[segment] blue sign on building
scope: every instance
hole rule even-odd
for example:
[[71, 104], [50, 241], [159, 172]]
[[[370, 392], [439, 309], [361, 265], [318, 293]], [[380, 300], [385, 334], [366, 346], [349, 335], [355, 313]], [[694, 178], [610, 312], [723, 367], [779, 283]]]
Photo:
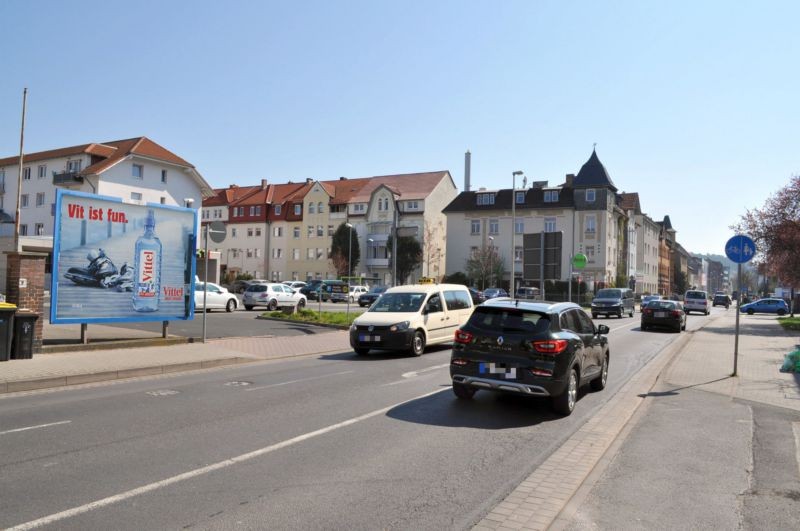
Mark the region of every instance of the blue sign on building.
[[745, 263], [751, 260], [754, 256], [756, 252], [756, 247], [754, 242], [749, 236], [743, 235], [736, 235], [729, 239], [725, 246], [725, 251], [728, 258], [735, 263]]

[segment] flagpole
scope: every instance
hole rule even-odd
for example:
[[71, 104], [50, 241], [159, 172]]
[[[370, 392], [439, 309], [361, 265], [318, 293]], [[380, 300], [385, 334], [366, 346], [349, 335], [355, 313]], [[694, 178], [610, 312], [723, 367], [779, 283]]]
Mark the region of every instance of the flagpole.
[[20, 135], [20, 142], [19, 161], [17, 187], [16, 209], [14, 239], [14, 251], [16, 252], [20, 251], [19, 242], [20, 218], [20, 208], [22, 183], [23, 161], [24, 132], [27, 94], [27, 88], [24, 88], [23, 96], [22, 117]]

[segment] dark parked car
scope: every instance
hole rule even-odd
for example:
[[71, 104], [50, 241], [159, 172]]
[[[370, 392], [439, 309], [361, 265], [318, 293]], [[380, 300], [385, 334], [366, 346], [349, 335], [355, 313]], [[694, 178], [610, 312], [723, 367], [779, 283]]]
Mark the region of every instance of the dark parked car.
[[727, 310], [731, 303], [731, 297], [723, 293], [719, 293], [714, 295], [712, 305], [713, 307], [720, 306], [724, 306]]
[[504, 289], [500, 288], [487, 288], [483, 293], [486, 299], [487, 300], [499, 297], [508, 297], [508, 293]]
[[346, 283], [339, 280], [321, 280], [317, 279], [311, 281], [305, 286], [300, 289], [301, 294], [306, 295], [308, 300], [318, 300], [319, 296], [323, 302], [331, 300], [331, 285], [345, 286], [344, 290], [343, 301], [346, 296]]
[[678, 301], [662, 300], [655, 300], [650, 302], [642, 309], [641, 322], [641, 330], [644, 331], [654, 327], [662, 327], [669, 328], [678, 332], [686, 329], [686, 325], [687, 313], [683, 305]]
[[786, 314], [789, 310], [787, 303], [783, 299], [775, 298], [766, 298], [745, 304], [740, 307], [740, 311], [752, 316], [755, 313], [774, 313], [781, 316]]
[[486, 301], [485, 295], [480, 291], [473, 287], [469, 287], [468, 289], [474, 305], [476, 306]]
[[554, 303], [511, 300], [491, 300], [476, 308], [467, 323], [455, 332], [450, 369], [454, 394], [461, 399], [470, 399], [478, 389], [529, 396], [551, 397], [554, 409], [565, 416], [573, 411], [580, 386], [589, 382], [594, 390], [602, 390], [606, 385], [609, 361], [608, 326], [602, 325], [596, 326], [585, 312], [575, 303]]
[[367, 293], [360, 295], [358, 299], [358, 303], [360, 307], [367, 307], [372, 305], [380, 296], [383, 293], [388, 289], [388, 286], [373, 286]]

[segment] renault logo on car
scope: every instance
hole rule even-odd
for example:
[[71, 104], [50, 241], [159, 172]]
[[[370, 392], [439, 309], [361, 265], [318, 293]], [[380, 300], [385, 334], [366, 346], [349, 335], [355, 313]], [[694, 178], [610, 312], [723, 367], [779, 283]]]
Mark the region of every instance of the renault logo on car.
[[502, 346], [504, 341], [503, 337], [501, 336], [500, 335], [497, 339], [497, 344], [500, 346]]
[[374, 332], [374, 327], [375, 326], [371, 325], [368, 327], [368, 331], [372, 332], [373, 330]]

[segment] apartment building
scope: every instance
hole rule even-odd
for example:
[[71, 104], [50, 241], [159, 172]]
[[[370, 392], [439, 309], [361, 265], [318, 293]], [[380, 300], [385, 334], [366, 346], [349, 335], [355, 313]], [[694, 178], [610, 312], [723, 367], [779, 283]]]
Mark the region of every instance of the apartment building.
[[[92, 143], [24, 154], [22, 172], [22, 187], [20, 195], [20, 250], [51, 252], [54, 223], [56, 189], [61, 188], [119, 198], [127, 202], [143, 204], [150, 203], [199, 207], [204, 199], [213, 195], [213, 190], [192, 164], [145, 136], [100, 143]], [[16, 209], [19, 155], [0, 159], [0, 219], [2, 227], [0, 234], [0, 251], [13, 250], [13, 219]], [[6, 254], [0, 253], [0, 286], [5, 286]]]
[[216, 191], [215, 197], [203, 203], [203, 222], [214, 221], [213, 214], [221, 208], [229, 210], [226, 221], [228, 233], [226, 241], [217, 246], [225, 270], [233, 274], [242, 273], [277, 281], [335, 278], [336, 274], [330, 260], [331, 244], [333, 233], [343, 223], [351, 223], [356, 231], [361, 258], [353, 272], [353, 276], [361, 276], [373, 283], [387, 284], [392, 282], [391, 253], [386, 244], [394, 223], [419, 239], [424, 249], [423, 263], [407, 280], [414, 280], [422, 275], [441, 276], [444, 269], [445, 235], [445, 218], [441, 211], [458, 192], [448, 171], [432, 172], [322, 181], [310, 179], [297, 183], [268, 184], [263, 180], [260, 187], [239, 187], [235, 185]]

